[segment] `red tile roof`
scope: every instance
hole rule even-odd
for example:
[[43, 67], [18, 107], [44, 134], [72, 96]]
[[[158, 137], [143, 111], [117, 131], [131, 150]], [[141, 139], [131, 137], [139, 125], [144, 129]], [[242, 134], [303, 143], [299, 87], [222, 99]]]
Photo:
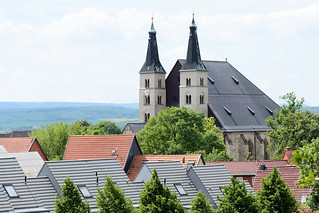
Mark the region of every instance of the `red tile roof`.
[[141, 168], [143, 161], [148, 161], [152, 162], [161, 161], [180, 161], [185, 169], [187, 169], [187, 166], [188, 162], [194, 162], [194, 165], [198, 165], [200, 163], [204, 163], [203, 159], [201, 154], [189, 154], [185, 155], [136, 155], [133, 161], [129, 171], [128, 174], [129, 180], [133, 181]]
[[[124, 167], [127, 157], [129, 151], [134, 138], [134, 134], [129, 135], [96, 135], [74, 136], [70, 136], [68, 142], [65, 152], [63, 160], [73, 160], [88, 159], [111, 158], [117, 158], [121, 166]], [[116, 153], [112, 155], [112, 151], [116, 151]]]
[[[259, 171], [259, 167], [262, 163], [262, 161], [230, 161], [228, 162], [224, 161], [220, 161], [218, 162], [206, 162], [206, 165], [217, 165], [224, 164], [230, 173], [231, 174], [243, 174], [241, 175], [247, 174], [251, 174], [249, 175], [255, 174], [258, 169]], [[289, 163], [285, 160], [274, 160], [276, 161], [269, 160], [265, 160], [263, 161], [266, 167], [268, 167], [272, 168], [274, 166], [272, 165], [281, 166], [286, 165]]]
[[[299, 176], [299, 168], [295, 166], [276, 166], [285, 182], [286, 183], [290, 186], [290, 188], [298, 199], [300, 202], [303, 195], [309, 195], [311, 191], [311, 188], [303, 189], [297, 186], [295, 182], [298, 180]], [[260, 189], [261, 183], [261, 177], [265, 178], [268, 174], [272, 172], [272, 167], [269, 167], [265, 170], [258, 170], [256, 174], [255, 179], [254, 185], [253, 187], [254, 191], [258, 191]]]
[[34, 140], [34, 138], [27, 137], [24, 137], [20, 138], [0, 138], [0, 145], [3, 145], [5, 149], [6, 149], [8, 153], [26, 152], [28, 152], [29, 151]]

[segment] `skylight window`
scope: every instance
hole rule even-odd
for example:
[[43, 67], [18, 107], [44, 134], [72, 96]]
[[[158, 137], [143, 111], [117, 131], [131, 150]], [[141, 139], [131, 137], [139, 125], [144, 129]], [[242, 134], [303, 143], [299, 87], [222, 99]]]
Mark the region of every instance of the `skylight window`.
[[10, 198], [14, 198], [19, 197], [14, 187], [12, 186], [14, 185], [3, 185], [3, 186], [5, 189]]
[[87, 198], [92, 197], [92, 196], [87, 188], [88, 187], [81, 185], [83, 186], [78, 186], [79, 189], [84, 198]]
[[182, 185], [180, 184], [175, 184], [174, 183], [175, 187], [181, 196], [182, 195], [187, 195], [187, 194]]

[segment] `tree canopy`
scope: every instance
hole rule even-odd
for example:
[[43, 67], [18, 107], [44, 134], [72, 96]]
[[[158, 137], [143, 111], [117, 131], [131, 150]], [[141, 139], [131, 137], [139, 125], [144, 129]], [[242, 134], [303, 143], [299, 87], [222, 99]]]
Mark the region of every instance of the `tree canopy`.
[[274, 166], [272, 172], [265, 177], [267, 178], [262, 178], [261, 183], [261, 187], [257, 194], [257, 199], [262, 213], [275, 213], [279, 212], [292, 213], [297, 211], [299, 204], [289, 186], [284, 181], [281, 177], [279, 170]]
[[64, 181], [64, 185], [62, 185], [62, 198], [57, 197], [55, 203], [55, 212], [58, 213], [63, 213], [67, 212], [72, 213], [90, 213], [91, 211], [89, 205], [87, 201], [83, 202], [81, 198], [81, 195], [79, 191], [72, 181], [68, 176]]
[[312, 139], [319, 137], [319, 114], [312, 113], [309, 110], [305, 111], [301, 110], [304, 101], [303, 97], [299, 102], [294, 93], [289, 93], [281, 97], [281, 99], [287, 102], [287, 105], [283, 105], [279, 111], [277, 109], [274, 113], [274, 117], [269, 117], [266, 121], [267, 125], [273, 129], [269, 132], [269, 136], [272, 143], [268, 146], [268, 152], [274, 151], [273, 159], [280, 159], [286, 147], [290, 147], [291, 149], [295, 150], [311, 142]]
[[133, 203], [132, 202], [129, 198], [125, 198], [124, 192], [115, 184], [114, 184], [112, 179], [110, 176], [106, 176], [106, 181], [102, 190], [96, 189], [98, 190], [98, 194], [96, 199], [97, 203], [97, 207], [99, 208], [99, 213], [117, 213], [115, 212], [127, 213], [136, 212], [137, 210], [133, 207]]
[[204, 194], [200, 191], [197, 192], [197, 197], [193, 198], [191, 202], [191, 204], [190, 213], [213, 213], [213, 209], [209, 202], [209, 201]]
[[255, 196], [250, 192], [248, 194], [244, 182], [240, 182], [232, 177], [231, 178], [231, 183], [227, 186], [223, 186], [223, 192], [224, 196], [223, 197], [219, 197], [217, 198], [220, 202], [218, 206], [219, 208], [220, 209], [216, 212], [227, 213], [231, 212], [234, 213], [258, 213], [259, 211]]
[[174, 213], [185, 212], [185, 211], [176, 194], [171, 192], [168, 187], [164, 187], [161, 183], [159, 179], [156, 170], [154, 168], [151, 179], [145, 184], [145, 188], [140, 192], [139, 207], [139, 211], [142, 213], [150, 213], [148, 212], [157, 213]]
[[226, 147], [223, 142], [221, 130], [215, 125], [213, 118], [205, 118], [204, 114], [184, 107], [168, 107], [164, 110], [159, 112], [157, 117], [154, 116], [150, 118], [144, 129], [140, 131], [137, 136], [144, 154], [152, 154], [155, 152], [159, 154], [177, 154], [192, 153], [200, 151], [205, 151], [205, 155], [212, 152], [214, 148], [216, 152], [226, 151]]

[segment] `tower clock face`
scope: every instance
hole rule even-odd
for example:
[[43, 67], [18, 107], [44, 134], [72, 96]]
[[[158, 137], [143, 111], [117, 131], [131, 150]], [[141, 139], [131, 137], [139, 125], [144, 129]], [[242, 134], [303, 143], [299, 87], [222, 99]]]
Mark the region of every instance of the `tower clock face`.
[[149, 90], [145, 90], [144, 94], [147, 95], [149, 95]]

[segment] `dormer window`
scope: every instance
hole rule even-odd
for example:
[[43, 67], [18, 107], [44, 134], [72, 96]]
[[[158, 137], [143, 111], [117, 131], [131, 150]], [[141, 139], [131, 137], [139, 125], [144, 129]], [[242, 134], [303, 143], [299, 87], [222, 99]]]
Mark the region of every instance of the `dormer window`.
[[191, 78], [186, 78], [186, 86], [191, 86]]
[[10, 198], [15, 198], [19, 197], [14, 187], [12, 186], [14, 185], [3, 185], [3, 186], [7, 193]]
[[93, 196], [91, 194], [85, 185], [79, 185], [78, 188], [81, 193], [82, 194], [84, 198], [89, 198]]
[[150, 80], [149, 79], [145, 79], [145, 88], [149, 88], [150, 82]]
[[175, 184], [174, 183], [175, 187], [180, 195], [187, 195], [186, 191], [185, 190], [181, 184]]

